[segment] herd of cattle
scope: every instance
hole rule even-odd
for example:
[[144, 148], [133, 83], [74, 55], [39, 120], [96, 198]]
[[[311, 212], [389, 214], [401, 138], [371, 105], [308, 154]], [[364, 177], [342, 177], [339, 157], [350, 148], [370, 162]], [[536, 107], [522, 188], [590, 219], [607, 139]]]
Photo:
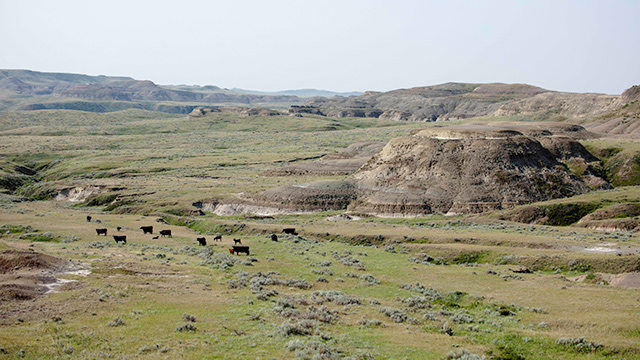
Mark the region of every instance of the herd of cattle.
[[[231, 254], [245, 253], [246, 255], [250, 255], [249, 246], [243, 245], [241, 239], [233, 238], [234, 244], [229, 250]], [[123, 244], [127, 244], [126, 235], [112, 235], [116, 243], [122, 242]], [[143, 234], [153, 234], [153, 226], [141, 226], [140, 228], [143, 232]], [[164, 237], [172, 237], [172, 232], [168, 229], [164, 229], [159, 231], [160, 236]], [[102, 235], [107, 236], [107, 228], [95, 228], [97, 236]], [[282, 233], [297, 235], [295, 228], [284, 228]], [[205, 237], [197, 237], [196, 240], [200, 246], [205, 246], [207, 245]], [[218, 234], [213, 237], [213, 241], [222, 241], [222, 235]], [[271, 234], [271, 241], [277, 242], [278, 238], [276, 234]], [[87, 222], [91, 222], [92, 218], [91, 216], [86, 216]], [[119, 233], [122, 227], [118, 226], [117, 230]], [[158, 239], [159, 236], [155, 236], [151, 239]]]

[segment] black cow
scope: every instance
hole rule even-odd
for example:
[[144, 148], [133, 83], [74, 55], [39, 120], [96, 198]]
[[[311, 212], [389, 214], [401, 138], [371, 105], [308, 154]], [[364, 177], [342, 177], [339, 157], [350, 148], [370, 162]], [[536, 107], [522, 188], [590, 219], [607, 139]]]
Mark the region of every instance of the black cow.
[[159, 237], [160, 236], [156, 236], [152, 237], [152, 239], [158, 239]]
[[249, 246], [233, 246], [232, 249], [229, 249], [230, 253], [233, 254], [237, 255], [240, 253], [245, 253], [248, 255], [250, 255], [249, 248]]
[[172, 235], [171, 230], [162, 230], [159, 232], [162, 237], [169, 236], [167, 237], [172, 237]]
[[222, 235], [219, 234], [217, 235], [212, 239], [215, 241], [222, 241]]
[[113, 235], [114, 241], [115, 239], [116, 245], [119, 242], [123, 242], [125, 244], [127, 243], [126, 239], [126, 235], [119, 236], [117, 235]]
[[102, 235], [107, 236], [107, 229], [105, 228], [98, 228], [100, 229], [95, 229], [97, 234], [97, 235], [101, 235], [102, 233]]
[[271, 240], [275, 242], [278, 242], [278, 238], [276, 234], [272, 234], [271, 236]]
[[200, 246], [206, 246], [206, 238], [204, 237], [199, 237], [195, 240], [197, 240]]
[[297, 233], [295, 229], [296, 228], [284, 228], [283, 231], [283, 233], [288, 234], [297, 235]]
[[241, 239], [235, 239], [234, 237], [233, 242], [234, 240], [234, 245], [237, 244], [242, 244]]
[[152, 234], [153, 232], [153, 226], [141, 226], [140, 228], [143, 232], [143, 234]]
[[87, 222], [91, 222], [92, 217], [91, 216], [87, 216], [86, 218]]
[[118, 225], [117, 230], [118, 232], [123, 228], [119, 226]]

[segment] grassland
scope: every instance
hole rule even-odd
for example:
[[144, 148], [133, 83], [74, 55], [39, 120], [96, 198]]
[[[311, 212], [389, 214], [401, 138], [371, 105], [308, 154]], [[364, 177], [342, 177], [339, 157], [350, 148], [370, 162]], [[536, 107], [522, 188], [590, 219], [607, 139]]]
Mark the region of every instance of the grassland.
[[[25, 301], [3, 297], [0, 303], [0, 357], [36, 359], [48, 358], [323, 359], [436, 359], [481, 356], [494, 359], [640, 359], [640, 290], [614, 287], [599, 279], [599, 273], [624, 273], [638, 265], [639, 234], [601, 231], [570, 227], [527, 225], [501, 221], [495, 215], [410, 218], [373, 218], [345, 221], [328, 220], [339, 212], [254, 218], [248, 217], [190, 216], [195, 201], [210, 201], [285, 184], [342, 178], [338, 176], [263, 176], [266, 170], [337, 151], [356, 141], [385, 141], [426, 124], [402, 123], [372, 119], [212, 116], [193, 118], [135, 110], [100, 114], [52, 110], [0, 113], [0, 168], [4, 179], [22, 176], [22, 184], [0, 198], [0, 250], [53, 255], [80, 272], [55, 275], [69, 281], [51, 292]], [[639, 200], [638, 188], [633, 186], [546, 203], [597, 202], [606, 205]], [[116, 196], [76, 202], [49, 199], [62, 188], [108, 187]], [[154, 238], [138, 229], [145, 225], [172, 230], [173, 237]], [[228, 251], [236, 237], [251, 248], [251, 255], [231, 256]], [[127, 245], [116, 245], [111, 234], [127, 235]], [[616, 248], [619, 254], [588, 251], [602, 246]], [[284, 227], [296, 227], [300, 235], [282, 235]], [[16, 171], [17, 165], [37, 171], [31, 176]], [[205, 235], [209, 245], [198, 248], [195, 238]], [[95, 228], [108, 228], [109, 237], [96, 236]], [[213, 234], [222, 234], [223, 242], [213, 242]], [[7, 277], [19, 270], [3, 269]], [[278, 234], [279, 242], [269, 240], [272, 233]], [[517, 273], [525, 266], [531, 273]]]

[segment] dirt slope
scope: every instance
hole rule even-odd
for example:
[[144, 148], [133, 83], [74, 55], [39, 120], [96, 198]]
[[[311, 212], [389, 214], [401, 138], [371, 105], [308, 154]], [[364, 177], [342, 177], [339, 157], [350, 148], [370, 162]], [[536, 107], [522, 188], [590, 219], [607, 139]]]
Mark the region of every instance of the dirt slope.
[[[461, 126], [434, 127], [413, 132], [410, 136], [395, 138], [347, 179], [340, 181], [331, 181], [285, 186], [265, 191], [249, 198], [224, 200], [222, 205], [237, 202], [247, 205], [299, 211], [348, 209], [352, 211], [390, 216], [408, 216], [435, 213], [473, 213], [512, 207], [516, 205], [585, 193], [593, 189], [607, 189], [611, 186], [593, 170], [592, 165], [599, 164], [599, 160], [591, 154], [576, 140], [560, 134], [567, 133], [590, 135], [583, 128], [551, 127], [556, 133], [533, 126], [507, 126], [465, 125]], [[580, 170], [579, 174], [571, 173], [568, 163]], [[244, 206], [243, 210], [251, 212], [250, 207]]]

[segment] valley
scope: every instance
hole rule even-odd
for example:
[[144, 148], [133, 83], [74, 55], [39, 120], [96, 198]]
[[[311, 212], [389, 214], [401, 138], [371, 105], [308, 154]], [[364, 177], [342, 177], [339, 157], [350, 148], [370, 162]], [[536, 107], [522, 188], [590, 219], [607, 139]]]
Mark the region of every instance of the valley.
[[[592, 113], [571, 113], [538, 108], [543, 89], [514, 85], [519, 97], [494, 91], [502, 86], [486, 86], [475, 92], [467, 85], [454, 101], [480, 100], [467, 115], [426, 122], [321, 110], [381, 95], [369, 94], [343, 99], [296, 100], [295, 104], [317, 107], [319, 114], [279, 105], [273, 111], [237, 109], [237, 104], [188, 103], [191, 110], [179, 113], [159, 111], [151, 106], [96, 112], [63, 108], [30, 110], [16, 106], [35, 100], [11, 98], [0, 119], [0, 357], [36, 359], [48, 358], [321, 359], [567, 359], [640, 359], [640, 176], [640, 145], [634, 134], [637, 119], [635, 86], [622, 99], [607, 95], [608, 106]], [[250, 254], [230, 254], [235, 238], [250, 248]], [[517, 103], [488, 105], [508, 97]], [[623, 132], [610, 121], [627, 121]], [[115, 242], [113, 236], [126, 236], [126, 244]], [[476, 112], [502, 107], [501, 113]], [[171, 230], [171, 236], [161, 236], [159, 230]], [[153, 225], [152, 235], [140, 230]]]

